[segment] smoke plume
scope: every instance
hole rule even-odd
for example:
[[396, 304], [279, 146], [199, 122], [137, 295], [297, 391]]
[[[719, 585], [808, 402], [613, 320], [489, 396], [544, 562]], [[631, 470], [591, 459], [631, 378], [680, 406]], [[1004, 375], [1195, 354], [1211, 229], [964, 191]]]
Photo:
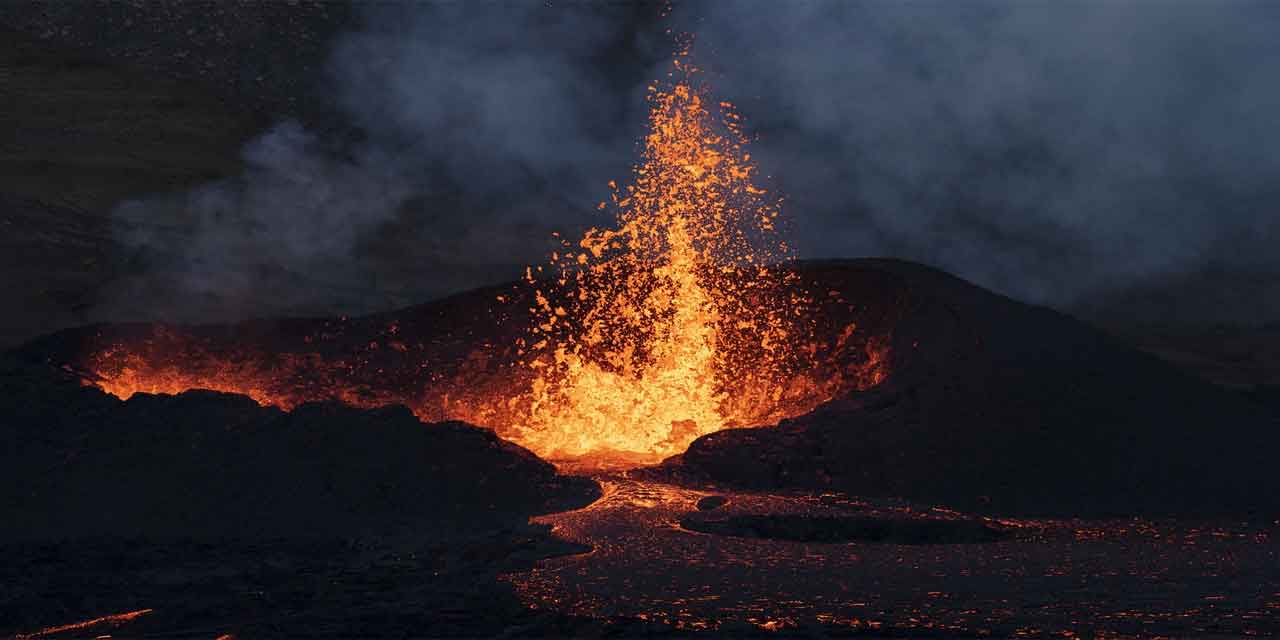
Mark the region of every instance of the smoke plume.
[[[188, 227], [168, 235], [133, 224], [125, 239], [165, 265], [173, 286], [252, 312], [265, 300], [297, 307], [376, 308], [517, 275], [510, 266], [539, 260], [551, 230], [566, 232], [602, 222], [593, 211], [610, 178], [624, 177], [643, 123], [645, 85], [660, 74], [670, 50], [670, 30], [695, 34], [694, 54], [718, 93], [738, 105], [755, 137], [754, 155], [782, 193], [802, 257], [890, 255], [930, 263], [1019, 299], [1069, 308], [1163, 283], [1209, 282], [1207, 273], [1245, 273], [1280, 300], [1280, 232], [1274, 222], [1280, 175], [1280, 8], [1271, 3], [904, 3], [716, 1], [676, 4], [673, 10], [550, 2], [370, 5], [362, 25], [337, 44], [329, 70], [334, 99], [358, 134], [332, 141], [285, 122], [245, 148], [245, 175], [186, 194], [122, 206], [121, 219], [181, 219]], [[1280, 303], [1244, 297], [1238, 307], [1212, 309], [1184, 300], [1191, 313], [1233, 314], [1242, 322], [1280, 311]]]

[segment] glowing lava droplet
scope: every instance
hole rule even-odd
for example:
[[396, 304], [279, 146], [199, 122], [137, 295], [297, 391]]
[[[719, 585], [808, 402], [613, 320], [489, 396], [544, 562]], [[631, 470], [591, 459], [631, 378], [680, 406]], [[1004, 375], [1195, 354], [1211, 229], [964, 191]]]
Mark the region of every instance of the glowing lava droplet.
[[535, 370], [528, 414], [514, 439], [545, 456], [618, 455], [635, 459], [656, 459], [683, 451], [694, 438], [729, 427], [764, 424], [794, 409], [783, 406], [802, 355], [789, 348], [802, 321], [795, 320], [807, 301], [787, 269], [768, 268], [791, 257], [777, 230], [778, 200], [752, 181], [755, 173], [737, 115], [729, 103], [714, 102], [687, 59], [687, 49], [678, 53], [666, 86], [651, 86], [649, 124], [641, 162], [634, 167], [632, 184], [621, 188], [611, 182], [617, 228], [589, 230], [578, 243], [552, 255], [558, 276], [551, 282], [526, 278], [541, 287], [536, 296], [541, 319], [533, 329], [533, 356], [525, 363]]

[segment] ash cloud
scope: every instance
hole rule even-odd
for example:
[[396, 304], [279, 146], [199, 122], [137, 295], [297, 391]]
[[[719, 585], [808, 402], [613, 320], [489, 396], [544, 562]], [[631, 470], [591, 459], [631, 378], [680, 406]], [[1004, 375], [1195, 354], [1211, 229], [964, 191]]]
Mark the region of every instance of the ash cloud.
[[[666, 18], [658, 7], [548, 3], [369, 4], [362, 25], [335, 46], [326, 83], [355, 134], [339, 136], [284, 122], [246, 147], [244, 176], [177, 196], [150, 199], [120, 208], [126, 244], [146, 249], [148, 275], [163, 274], [175, 300], [201, 296], [238, 315], [268, 315], [278, 308], [325, 312], [385, 308], [516, 275], [512, 267], [541, 259], [550, 233], [601, 223], [592, 206], [606, 195], [605, 181], [626, 175], [644, 126], [644, 85], [661, 74], [671, 48], [667, 28], [696, 34], [694, 53], [716, 91], [737, 104], [757, 137], [752, 152], [783, 195], [802, 257], [894, 256], [926, 262], [1020, 299], [1076, 309], [1150, 288], [1173, 287], [1189, 296], [1175, 308], [1186, 314], [1248, 322], [1267, 316], [1280, 320], [1280, 234], [1274, 221], [1280, 173], [1280, 10], [1270, 3], [901, 3], [716, 1], [677, 4]], [[1224, 304], [1218, 274], [1247, 274], [1253, 286]], [[182, 231], [154, 225], [159, 219], [181, 221]]]
[[[678, 16], [698, 35], [698, 53], [721, 74], [716, 83], [742, 108], [760, 137], [754, 151], [785, 193], [802, 248], [810, 256], [886, 255], [926, 261], [1020, 299], [1063, 307], [1083, 306], [1142, 287], [1186, 287], [1181, 312], [1247, 321], [1280, 311], [1280, 232], [1275, 221], [1280, 195], [1280, 10], [1274, 3], [965, 3], [741, 2], [689, 4]], [[1242, 296], [1231, 309], [1204, 309], [1195, 296], [1222, 301], [1209, 272], [1240, 274], [1271, 283]]]
[[367, 311], [404, 305], [485, 283], [517, 278], [525, 264], [541, 262], [552, 246], [551, 231], [567, 232], [601, 222], [594, 205], [608, 194], [606, 180], [626, 172], [634, 139], [642, 130], [644, 105], [638, 90], [648, 63], [620, 72], [610, 64], [615, 58], [642, 59], [650, 47], [635, 25], [648, 14], [623, 6], [581, 6], [562, 11], [530, 3], [365, 4], [361, 26], [336, 41], [324, 83], [345, 123], [330, 130], [314, 131], [296, 121], [283, 121], [244, 147], [242, 175], [180, 194], [151, 197], [118, 207], [119, 239], [139, 254], [140, 272], [116, 287], [109, 297], [146, 301], [139, 314], [185, 319]]
[[[359, 148], [356, 155], [343, 160], [321, 151], [318, 139], [294, 121], [286, 121], [249, 143], [243, 151], [244, 173], [235, 179], [209, 184], [182, 194], [159, 196], [123, 204], [114, 212], [124, 244], [145, 250], [147, 271], [126, 283], [135, 290], [129, 299], [151, 301], [163, 314], [184, 319], [183, 306], [195, 317], [243, 317], [313, 303], [316, 296], [332, 297], [361, 284], [362, 274], [344, 271], [358, 235], [393, 218], [411, 191], [401, 166], [374, 147]], [[205, 301], [211, 308], [190, 308], [193, 302]]]

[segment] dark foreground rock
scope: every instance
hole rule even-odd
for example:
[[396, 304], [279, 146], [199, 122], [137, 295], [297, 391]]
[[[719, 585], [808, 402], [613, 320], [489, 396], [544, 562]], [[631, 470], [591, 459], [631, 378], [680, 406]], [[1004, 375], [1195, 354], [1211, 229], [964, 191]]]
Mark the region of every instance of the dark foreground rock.
[[833, 489], [869, 496], [896, 496], [988, 513], [1097, 516], [1141, 513], [1253, 515], [1270, 519], [1280, 508], [1280, 481], [1272, 462], [1280, 449], [1280, 422], [1258, 402], [1190, 377], [1067, 316], [1002, 297], [937, 270], [900, 261], [862, 260], [805, 265], [805, 277], [864, 305], [901, 304], [892, 327], [891, 372], [886, 382], [872, 391], [849, 394], [779, 427], [721, 431], [695, 441], [686, 454], [669, 462], [673, 472], [700, 474], [714, 481], [752, 488], [787, 487]]
[[311, 403], [289, 412], [259, 406], [247, 397], [198, 391], [172, 396], [137, 395], [125, 403], [44, 368], [15, 365], [0, 373], [0, 503], [7, 515], [0, 524], [0, 540], [48, 540], [110, 536], [154, 538], [257, 539], [276, 537], [426, 536], [524, 523], [530, 515], [583, 505], [593, 500], [599, 490], [591, 480], [557, 475], [553, 466], [490, 432], [460, 423], [423, 424], [402, 406], [365, 411], [333, 403]]
[[535, 529], [482, 532], [451, 540], [425, 539], [414, 545], [393, 547], [356, 540], [290, 539], [255, 541], [148, 541], [106, 538], [68, 542], [34, 542], [0, 545], [6, 561], [0, 568], [5, 597], [0, 600], [0, 637], [23, 634], [120, 613], [151, 610], [126, 624], [103, 624], [50, 637], [215, 638], [226, 634], [240, 638], [497, 637], [513, 628], [552, 629], [584, 623], [551, 614], [526, 610], [499, 576], [499, 572], [527, 569], [535, 559], [574, 550]]
[[529, 515], [583, 506], [600, 493], [593, 480], [557, 475], [552, 466], [487, 431], [459, 423], [423, 424], [402, 407], [362, 410], [331, 403], [306, 404], [289, 413], [262, 407], [242, 396], [196, 391], [173, 396], [138, 395], [125, 403], [85, 386], [66, 372], [0, 357], [0, 558], [0, 638], [136, 611], [147, 613], [114, 625], [109, 620], [51, 637], [332, 637], [493, 637], [508, 634], [555, 636], [589, 633], [603, 623], [525, 609], [500, 575], [529, 569], [538, 558], [587, 550], [552, 538], [548, 527], [528, 524]]

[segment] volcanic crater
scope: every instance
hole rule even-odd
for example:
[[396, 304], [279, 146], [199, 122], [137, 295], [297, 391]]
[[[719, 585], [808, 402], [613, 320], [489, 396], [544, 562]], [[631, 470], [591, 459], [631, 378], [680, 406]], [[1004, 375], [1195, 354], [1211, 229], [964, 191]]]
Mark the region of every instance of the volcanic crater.
[[[819, 292], [811, 345], [818, 368], [796, 373], [808, 379], [837, 382], [828, 398], [779, 396], [780, 424], [740, 425], [694, 439], [686, 451], [642, 472], [655, 477], [700, 479], [759, 489], [794, 487], [843, 490], [861, 495], [903, 497], [990, 513], [1114, 515], [1149, 512], [1258, 510], [1274, 503], [1268, 453], [1277, 445], [1272, 414], [1240, 394], [1205, 384], [1064, 315], [1013, 301], [928, 267], [894, 260], [796, 262], [788, 267], [808, 290]], [[529, 381], [528, 370], [519, 366], [515, 343], [537, 317], [528, 311], [533, 288], [523, 282], [470, 292], [400, 311], [353, 318], [260, 320], [228, 325], [186, 326], [162, 324], [99, 325], [56, 332], [10, 353], [29, 366], [49, 367], [88, 389], [101, 389], [118, 398], [201, 389], [247, 395], [259, 404], [289, 410], [310, 402], [336, 401], [357, 407], [406, 406], [424, 423], [462, 420], [520, 442], [508, 411]], [[551, 460], [575, 471], [633, 466], [659, 461], [652, 456], [621, 457], [609, 453]]]

